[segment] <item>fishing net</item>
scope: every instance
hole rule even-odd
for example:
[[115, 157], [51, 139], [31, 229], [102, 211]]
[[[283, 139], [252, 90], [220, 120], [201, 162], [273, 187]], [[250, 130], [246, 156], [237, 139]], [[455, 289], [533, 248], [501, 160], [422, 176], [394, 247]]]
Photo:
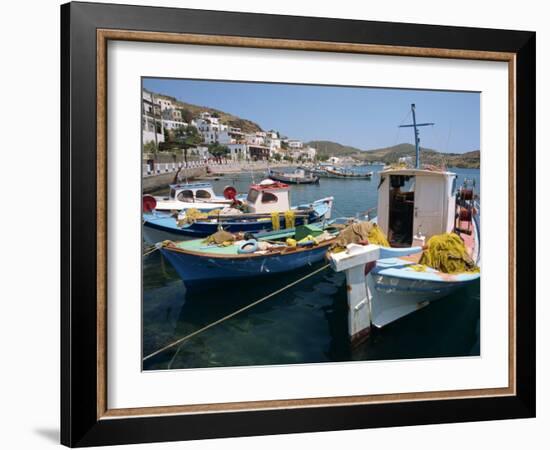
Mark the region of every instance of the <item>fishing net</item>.
[[216, 209], [212, 210], [207, 213], [203, 212], [196, 208], [190, 208], [185, 211], [185, 216], [177, 221], [178, 226], [181, 226], [185, 224], [189, 224], [193, 223], [198, 220], [203, 220], [217, 216], [221, 213], [221, 209]]
[[367, 241], [371, 244], [379, 245], [385, 247], [390, 247], [389, 243], [383, 232], [377, 224], [372, 222], [365, 221], [361, 222], [355, 222], [350, 224], [339, 233], [338, 238], [333, 247], [336, 248], [346, 248], [347, 245], [351, 243], [358, 243]]
[[291, 210], [289, 210], [284, 213], [285, 223], [285, 228], [294, 228], [295, 226], [295, 212]]
[[280, 229], [280, 224], [279, 213], [277, 212], [271, 212], [271, 217], [272, 227], [274, 231], [276, 231]]
[[214, 243], [220, 245], [221, 245], [235, 241], [235, 237], [233, 234], [223, 230], [220, 230], [215, 233], [207, 237], [204, 242], [209, 243], [209, 244]]
[[444, 273], [453, 274], [471, 272], [479, 272], [479, 269], [469, 255], [461, 238], [456, 233], [446, 233], [435, 235], [430, 238], [427, 243], [427, 248], [422, 255], [418, 264], [425, 265]]

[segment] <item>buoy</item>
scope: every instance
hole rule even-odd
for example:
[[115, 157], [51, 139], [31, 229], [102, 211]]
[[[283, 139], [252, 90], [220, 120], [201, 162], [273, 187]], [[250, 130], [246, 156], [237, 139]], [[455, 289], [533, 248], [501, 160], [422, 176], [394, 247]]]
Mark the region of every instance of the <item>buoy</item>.
[[156, 199], [153, 196], [149, 195], [144, 195], [142, 199], [142, 202], [143, 212], [149, 212], [155, 209], [157, 205]]
[[235, 200], [235, 199], [237, 195], [237, 191], [235, 187], [231, 186], [226, 186], [223, 191], [223, 197], [229, 200]]
[[237, 253], [240, 254], [246, 254], [253, 253], [258, 250], [258, 242], [255, 240], [248, 240], [238, 246]]

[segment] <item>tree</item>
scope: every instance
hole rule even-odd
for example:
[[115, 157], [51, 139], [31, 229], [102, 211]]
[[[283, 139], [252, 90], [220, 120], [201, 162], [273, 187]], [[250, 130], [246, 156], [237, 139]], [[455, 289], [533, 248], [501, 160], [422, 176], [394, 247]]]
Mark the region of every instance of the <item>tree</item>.
[[182, 120], [187, 123], [190, 123], [193, 119], [194, 118], [193, 114], [189, 109], [185, 108], [182, 108], [178, 110], [180, 111], [182, 116]]
[[213, 155], [215, 157], [222, 157], [227, 155], [230, 151], [228, 147], [224, 145], [219, 144], [218, 142], [215, 142], [208, 145], [208, 149], [209, 153]]
[[185, 163], [187, 166], [187, 157], [189, 148], [197, 146], [203, 142], [203, 138], [199, 133], [196, 127], [189, 125], [180, 127], [175, 131], [176, 140], [183, 150]]
[[281, 161], [281, 157], [282, 158], [280, 153], [274, 153], [272, 158], [276, 161]]

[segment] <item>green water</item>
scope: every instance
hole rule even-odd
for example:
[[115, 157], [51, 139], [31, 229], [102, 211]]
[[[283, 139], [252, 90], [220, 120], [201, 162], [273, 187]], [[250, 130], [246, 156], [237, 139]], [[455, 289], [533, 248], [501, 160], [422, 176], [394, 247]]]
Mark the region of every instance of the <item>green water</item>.
[[[480, 355], [479, 328], [480, 309], [479, 282], [380, 329], [375, 328], [368, 342], [352, 350], [347, 338], [347, 307], [344, 275], [327, 269], [261, 304], [143, 363], [144, 370], [152, 370], [302, 363], [469, 356]], [[171, 266], [157, 251], [143, 261], [143, 352], [144, 356], [304, 276], [317, 267], [312, 267], [266, 280], [233, 283], [212, 291], [187, 293], [183, 283]], [[322, 179], [319, 185], [292, 186], [292, 204], [304, 203], [330, 195], [335, 197], [333, 216], [353, 216], [376, 206], [379, 177], [376, 172], [371, 180], [350, 180]], [[253, 177], [250, 173], [225, 176], [213, 183], [216, 192], [221, 192], [226, 185], [232, 184], [241, 192], [245, 192]], [[466, 178], [475, 178], [479, 187], [479, 170], [454, 169], [460, 183]], [[382, 167], [372, 166], [358, 169], [378, 172]], [[255, 181], [261, 180], [261, 174], [255, 173]]]

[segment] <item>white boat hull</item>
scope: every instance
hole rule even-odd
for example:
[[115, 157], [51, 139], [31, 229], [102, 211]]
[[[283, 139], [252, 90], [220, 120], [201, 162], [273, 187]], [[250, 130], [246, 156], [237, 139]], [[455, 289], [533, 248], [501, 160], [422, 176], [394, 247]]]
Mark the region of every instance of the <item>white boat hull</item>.
[[457, 290], [466, 286], [470, 282], [436, 282], [424, 280], [407, 279], [376, 275], [367, 275], [367, 285], [371, 306], [371, 321], [378, 329], [404, 316], [423, 308], [432, 302], [446, 297]]

